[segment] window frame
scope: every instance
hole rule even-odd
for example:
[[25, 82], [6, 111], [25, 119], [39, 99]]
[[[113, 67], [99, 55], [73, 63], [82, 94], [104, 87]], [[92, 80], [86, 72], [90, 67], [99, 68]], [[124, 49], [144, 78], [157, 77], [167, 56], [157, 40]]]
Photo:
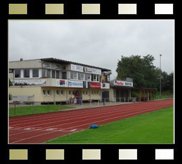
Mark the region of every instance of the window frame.
[[[14, 78], [21, 78], [21, 69], [15, 69], [14, 72]], [[16, 71], [19, 70], [19, 77], [16, 77]]]
[[[32, 77], [34, 78], [35, 77], [39, 77], [39, 69], [32, 69]], [[34, 71], [37, 70], [38, 76], [34, 76]]]

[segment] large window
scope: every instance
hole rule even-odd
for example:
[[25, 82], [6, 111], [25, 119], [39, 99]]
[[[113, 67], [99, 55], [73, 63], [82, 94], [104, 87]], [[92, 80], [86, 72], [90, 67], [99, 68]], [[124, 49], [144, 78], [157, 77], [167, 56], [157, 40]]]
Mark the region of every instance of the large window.
[[55, 78], [55, 72], [56, 71], [52, 70], [52, 78]]
[[85, 74], [85, 80], [88, 81], [86, 80], [90, 81], [90, 74]]
[[67, 77], [67, 72], [62, 72], [62, 79], [66, 79]]
[[37, 69], [33, 69], [33, 77], [39, 77], [39, 70]]
[[59, 76], [59, 71], [56, 71], [56, 77], [58, 80]]
[[84, 74], [82, 73], [78, 73], [78, 80], [84, 80]]
[[47, 77], [50, 78], [50, 70], [47, 70]]
[[77, 73], [75, 72], [71, 72], [71, 77], [69, 78], [73, 79], [77, 79]]
[[19, 69], [15, 69], [15, 78], [20, 78], [21, 76], [21, 70]]
[[28, 69], [24, 69], [24, 77], [30, 77], [30, 70]]
[[97, 81], [97, 75], [91, 75], [91, 81]]
[[42, 70], [42, 77], [47, 77], [47, 70], [43, 69]]

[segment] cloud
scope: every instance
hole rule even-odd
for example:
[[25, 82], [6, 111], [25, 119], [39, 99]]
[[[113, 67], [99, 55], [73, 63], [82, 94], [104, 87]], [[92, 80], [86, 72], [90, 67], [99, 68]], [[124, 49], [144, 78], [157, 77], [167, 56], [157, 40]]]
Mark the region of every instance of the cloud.
[[26, 21], [18, 20], [9, 20], [9, 61], [21, 59], [19, 58], [31, 59], [51, 57], [73, 61], [82, 63], [111, 69], [113, 73], [112, 77], [116, 76], [117, 61], [121, 59], [121, 55], [127, 56], [136, 55], [144, 56], [151, 53], [155, 58], [154, 65], [159, 66], [159, 53], [163, 54], [162, 59], [162, 69], [169, 73], [173, 71], [174, 43], [174, 20], [24, 20]]

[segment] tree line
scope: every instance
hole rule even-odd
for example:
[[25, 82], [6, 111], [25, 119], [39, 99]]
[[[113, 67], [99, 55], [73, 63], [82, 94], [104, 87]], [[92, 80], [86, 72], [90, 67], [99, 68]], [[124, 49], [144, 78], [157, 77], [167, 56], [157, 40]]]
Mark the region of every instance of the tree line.
[[124, 80], [128, 77], [133, 78], [133, 86], [137, 88], [155, 88], [158, 90], [160, 90], [160, 75], [161, 77], [161, 90], [164, 91], [169, 91], [173, 92], [173, 72], [169, 74], [167, 72], [163, 71], [161, 71], [161, 69], [156, 67], [153, 65], [153, 61], [155, 60], [154, 56], [153, 56], [149, 54], [147, 55], [142, 57], [139, 55], [133, 55], [129, 57], [121, 56], [121, 60], [118, 61], [117, 66], [116, 73], [117, 71], [117, 79], [120, 80]]

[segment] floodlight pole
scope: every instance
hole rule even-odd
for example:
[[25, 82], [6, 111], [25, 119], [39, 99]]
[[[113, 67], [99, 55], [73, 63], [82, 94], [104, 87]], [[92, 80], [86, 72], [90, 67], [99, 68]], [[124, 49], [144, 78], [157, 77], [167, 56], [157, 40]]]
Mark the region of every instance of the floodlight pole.
[[162, 54], [160, 54], [160, 99], [161, 97], [161, 71], [162, 73], [161, 66], [161, 58]]

